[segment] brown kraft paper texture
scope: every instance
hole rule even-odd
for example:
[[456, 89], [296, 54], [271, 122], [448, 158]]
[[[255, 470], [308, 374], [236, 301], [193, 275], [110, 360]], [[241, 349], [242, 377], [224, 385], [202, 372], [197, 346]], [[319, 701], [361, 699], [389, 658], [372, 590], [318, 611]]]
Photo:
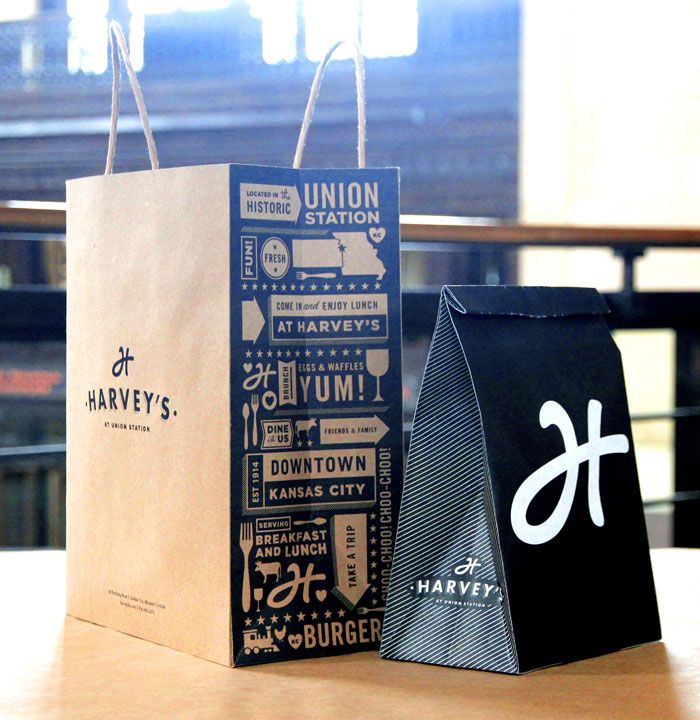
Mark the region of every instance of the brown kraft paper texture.
[[229, 291], [228, 276], [229, 230], [228, 165], [137, 172], [68, 182], [68, 325], [67, 330], [68, 614], [225, 663], [230, 664], [230, 566]]

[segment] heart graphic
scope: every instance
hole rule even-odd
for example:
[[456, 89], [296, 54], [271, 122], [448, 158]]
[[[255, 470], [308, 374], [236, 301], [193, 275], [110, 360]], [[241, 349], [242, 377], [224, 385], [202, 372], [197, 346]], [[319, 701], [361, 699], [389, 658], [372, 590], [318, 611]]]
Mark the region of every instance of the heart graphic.
[[294, 634], [288, 636], [288, 642], [292, 648], [296, 650], [301, 646], [302, 640], [302, 634]]
[[244, 363], [243, 366], [244, 372], [248, 373], [251, 372], [251, 371], [253, 367], [252, 363]]
[[320, 589], [322, 590], [317, 590], [315, 591], [316, 597], [321, 603], [325, 599], [327, 595], [327, 591]]
[[373, 227], [369, 229], [369, 234], [372, 241], [377, 244], [381, 242], [384, 238], [386, 234], [386, 231], [384, 227], [377, 227], [375, 228]]

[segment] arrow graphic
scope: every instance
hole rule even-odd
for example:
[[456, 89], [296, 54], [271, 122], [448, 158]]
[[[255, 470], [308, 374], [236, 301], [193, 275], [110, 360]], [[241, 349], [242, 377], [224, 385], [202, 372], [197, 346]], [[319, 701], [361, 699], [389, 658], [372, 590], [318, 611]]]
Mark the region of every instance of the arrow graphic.
[[275, 185], [260, 183], [240, 183], [240, 214], [242, 219], [297, 221], [301, 207], [301, 200], [296, 186]]
[[252, 300], [242, 300], [242, 340], [256, 342], [265, 323], [265, 319], [255, 298]]
[[331, 523], [335, 584], [332, 592], [351, 610], [355, 608], [369, 587], [367, 580], [367, 514], [345, 514], [333, 516]]
[[379, 417], [375, 415], [371, 417], [339, 418], [328, 418], [320, 420], [320, 443], [325, 444], [345, 444], [368, 443], [377, 444], [390, 429]]

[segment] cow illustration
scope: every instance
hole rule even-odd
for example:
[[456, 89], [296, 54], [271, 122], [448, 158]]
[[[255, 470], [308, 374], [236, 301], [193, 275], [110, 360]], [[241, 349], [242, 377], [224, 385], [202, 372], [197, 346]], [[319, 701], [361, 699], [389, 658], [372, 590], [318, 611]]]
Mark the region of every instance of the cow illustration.
[[298, 439], [300, 439], [301, 432], [306, 433], [307, 440], [309, 437], [309, 433], [311, 429], [317, 426], [317, 420], [314, 418], [306, 420], [299, 420], [295, 421], [295, 432]]
[[263, 562], [258, 560], [255, 564], [255, 570], [259, 572], [263, 575], [263, 583], [267, 580], [268, 575], [275, 576], [275, 580], [279, 581], [281, 574], [281, 562]]

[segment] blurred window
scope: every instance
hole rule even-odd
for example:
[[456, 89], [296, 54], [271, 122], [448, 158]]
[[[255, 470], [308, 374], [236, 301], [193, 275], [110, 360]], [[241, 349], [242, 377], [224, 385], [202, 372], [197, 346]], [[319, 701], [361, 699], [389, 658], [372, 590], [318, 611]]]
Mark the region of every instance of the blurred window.
[[[266, 64], [292, 63], [299, 59], [299, 19], [303, 22], [304, 54], [306, 59], [318, 62], [332, 43], [340, 39], [359, 38], [364, 56], [372, 58], [409, 56], [416, 52], [418, 39], [418, 0], [302, 0], [301, 5], [295, 0], [246, 0], [250, 15], [261, 22], [262, 57]], [[108, 69], [108, 49], [107, 26], [108, 0], [66, 0], [69, 17], [68, 68], [71, 73], [100, 74]], [[131, 17], [129, 25], [129, 41], [132, 61], [137, 72], [144, 66], [144, 32], [146, 16], [182, 12], [203, 12], [226, 9], [234, 4], [233, 0], [129, 0], [128, 7]], [[336, 57], [350, 57], [350, 49], [342, 48]]]
[[250, 16], [260, 20], [262, 28], [262, 56], [265, 63], [270, 64], [276, 64], [284, 62], [294, 62], [297, 58], [297, 43], [298, 29], [296, 0], [248, 0]]
[[0, 22], [10, 22], [31, 19], [38, 13], [39, 0], [14, 0], [10, 1], [6, 0], [0, 3]]
[[67, 9], [70, 20], [68, 28], [69, 36], [67, 46], [67, 65], [70, 73], [99, 74], [104, 73], [108, 67], [107, 50], [108, 43], [107, 30], [107, 16], [109, 0], [68, 0]]
[[418, 40], [418, 9], [416, 0], [364, 0], [362, 6], [360, 30], [363, 53], [368, 57], [389, 57], [408, 56], [416, 53]]
[[[359, 37], [363, 54], [367, 57], [387, 57], [408, 56], [416, 53], [418, 30], [418, 13], [417, 0], [340, 0], [331, 3], [326, 0], [304, 0], [303, 11], [305, 30], [305, 53], [308, 60], [319, 61], [330, 45], [338, 39]], [[350, 52], [348, 48], [339, 50], [337, 57], [350, 57]]]
[[174, 12], [178, 10], [189, 11], [205, 11], [223, 9], [230, 6], [232, 4], [231, 0], [129, 0], [129, 10], [135, 14], [158, 14]]

